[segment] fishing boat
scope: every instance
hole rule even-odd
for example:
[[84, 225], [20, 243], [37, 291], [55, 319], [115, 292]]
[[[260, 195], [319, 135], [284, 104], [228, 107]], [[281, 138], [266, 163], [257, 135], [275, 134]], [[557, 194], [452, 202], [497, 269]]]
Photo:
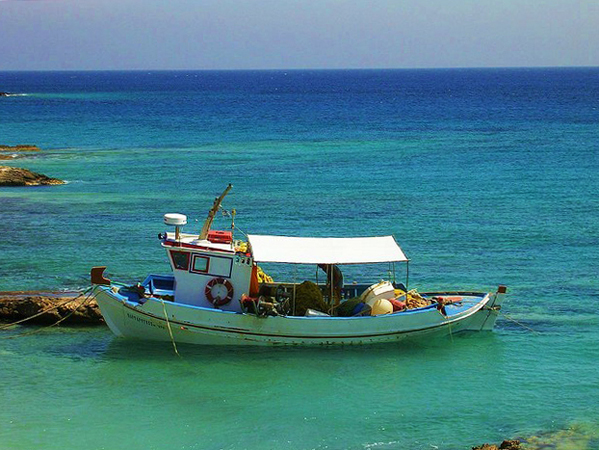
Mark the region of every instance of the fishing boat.
[[[490, 331], [494, 327], [506, 289], [503, 285], [494, 292], [419, 292], [408, 289], [409, 261], [393, 236], [337, 238], [248, 235], [243, 239], [235, 239], [234, 209], [229, 230], [211, 230], [212, 224], [224, 198], [231, 189], [231, 185], [215, 200], [199, 234], [189, 234], [182, 231], [188, 218], [181, 214], [166, 214], [163, 221], [175, 231], [159, 234], [160, 245], [165, 249], [173, 273], [169, 275], [150, 275], [142, 282], [132, 286], [110, 281], [104, 276], [105, 266], [91, 269], [93, 293], [108, 326], [116, 336], [204, 345], [287, 345], [300, 346], [380, 344], [471, 331]], [[343, 283], [340, 266], [388, 263], [394, 269], [397, 263], [406, 263], [405, 283], [390, 279], [369, 284]], [[318, 265], [326, 275], [322, 282], [276, 282], [262, 272], [258, 264]], [[316, 298], [316, 306], [305, 305], [306, 291]]]

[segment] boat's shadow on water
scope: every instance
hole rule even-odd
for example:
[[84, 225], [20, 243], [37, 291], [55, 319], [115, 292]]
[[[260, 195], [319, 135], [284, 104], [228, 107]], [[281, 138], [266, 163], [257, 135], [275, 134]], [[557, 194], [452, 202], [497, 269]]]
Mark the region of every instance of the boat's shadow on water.
[[106, 345], [101, 359], [109, 360], [166, 361], [171, 360], [202, 361], [208, 359], [213, 361], [217, 359], [221, 361], [246, 359], [277, 360], [289, 358], [311, 360], [316, 357], [330, 359], [341, 357], [350, 357], [373, 358], [392, 355], [403, 358], [407, 358], [426, 355], [446, 354], [449, 349], [453, 352], [470, 351], [475, 347], [500, 349], [502, 346], [500, 338], [492, 333], [474, 333], [466, 332], [456, 336], [438, 337], [427, 341], [417, 340], [407, 340], [399, 343], [339, 346], [313, 346], [309, 347], [293, 346], [271, 346], [267, 347], [243, 346], [205, 346], [186, 344], [176, 344], [177, 354], [172, 343], [115, 338]]
[[[454, 355], [462, 353], [473, 354], [477, 352], [491, 353], [502, 352], [509, 341], [524, 339], [548, 338], [553, 334], [560, 332], [567, 318], [552, 319], [523, 316], [508, 319], [500, 317], [495, 332], [467, 332], [424, 340], [420, 339], [405, 340], [398, 343], [336, 346], [315, 346], [311, 347], [285, 346], [256, 347], [252, 346], [204, 346], [178, 343], [177, 348], [179, 356], [175, 353], [172, 343], [164, 342], [117, 338], [106, 330], [70, 328], [56, 329], [24, 338], [36, 340], [44, 334], [45, 351], [52, 354], [77, 360], [120, 361], [165, 361], [182, 360], [191, 362], [206, 360], [235, 361], [257, 359], [266, 360], [279, 360], [291, 357], [298, 360], [304, 359], [310, 360], [316, 357], [332, 359], [343, 357], [375, 358], [392, 356], [396, 358], [419, 358], [425, 356], [431, 358], [441, 358], [449, 352]], [[577, 317], [579, 325], [594, 326], [597, 322], [597, 315], [582, 321]], [[64, 333], [72, 334], [76, 342], [64, 343]]]
[[335, 360], [359, 358], [364, 359], [392, 358], [404, 360], [426, 358], [442, 358], [449, 353], [497, 352], [503, 348], [505, 333], [512, 334], [509, 330], [497, 333], [474, 333], [466, 332], [453, 336], [437, 337], [426, 340], [406, 340], [398, 343], [338, 346], [315, 346], [311, 347], [289, 346], [204, 346], [178, 343], [176, 354], [171, 342], [118, 338], [105, 329], [68, 327], [41, 330], [33, 329], [17, 329], [4, 332], [7, 352], [43, 353], [56, 357], [65, 358], [80, 362], [91, 361], [102, 363], [125, 361], [130, 363], [186, 361], [192, 363], [198, 361], [216, 361], [233, 363], [248, 362], [255, 360], [266, 361], [280, 361], [288, 359], [296, 361]]

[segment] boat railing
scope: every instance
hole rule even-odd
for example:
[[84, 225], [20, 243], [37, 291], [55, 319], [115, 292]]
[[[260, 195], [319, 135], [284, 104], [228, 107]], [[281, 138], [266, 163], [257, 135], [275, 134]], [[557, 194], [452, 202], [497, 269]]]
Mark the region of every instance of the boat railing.
[[[351, 298], [358, 297], [372, 285], [370, 284], [352, 284], [345, 284], [341, 290], [341, 299], [346, 300]], [[282, 282], [276, 283], [263, 283], [260, 285], [269, 288], [273, 293], [280, 285], [287, 294], [292, 294], [294, 287], [298, 287], [300, 283], [286, 282]], [[330, 293], [330, 286], [323, 283], [316, 284], [323, 294], [324, 299], [328, 300]]]

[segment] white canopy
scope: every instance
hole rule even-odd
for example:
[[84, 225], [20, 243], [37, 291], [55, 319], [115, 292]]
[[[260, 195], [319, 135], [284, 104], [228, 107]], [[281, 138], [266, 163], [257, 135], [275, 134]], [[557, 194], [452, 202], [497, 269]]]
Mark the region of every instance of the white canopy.
[[249, 240], [255, 261], [260, 262], [269, 262], [307, 264], [347, 264], [409, 261], [395, 240], [393, 236], [344, 238], [288, 237], [284, 236], [248, 235]]

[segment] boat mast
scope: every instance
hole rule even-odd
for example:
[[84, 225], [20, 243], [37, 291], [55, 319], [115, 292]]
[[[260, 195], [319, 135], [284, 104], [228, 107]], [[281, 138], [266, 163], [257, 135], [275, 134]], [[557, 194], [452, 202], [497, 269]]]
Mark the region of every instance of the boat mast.
[[214, 200], [214, 204], [210, 210], [199, 235], [199, 240], [205, 240], [212, 225], [215, 216], [219, 209], [222, 202], [224, 198], [232, 188], [232, 184], [229, 184], [222, 194]]

